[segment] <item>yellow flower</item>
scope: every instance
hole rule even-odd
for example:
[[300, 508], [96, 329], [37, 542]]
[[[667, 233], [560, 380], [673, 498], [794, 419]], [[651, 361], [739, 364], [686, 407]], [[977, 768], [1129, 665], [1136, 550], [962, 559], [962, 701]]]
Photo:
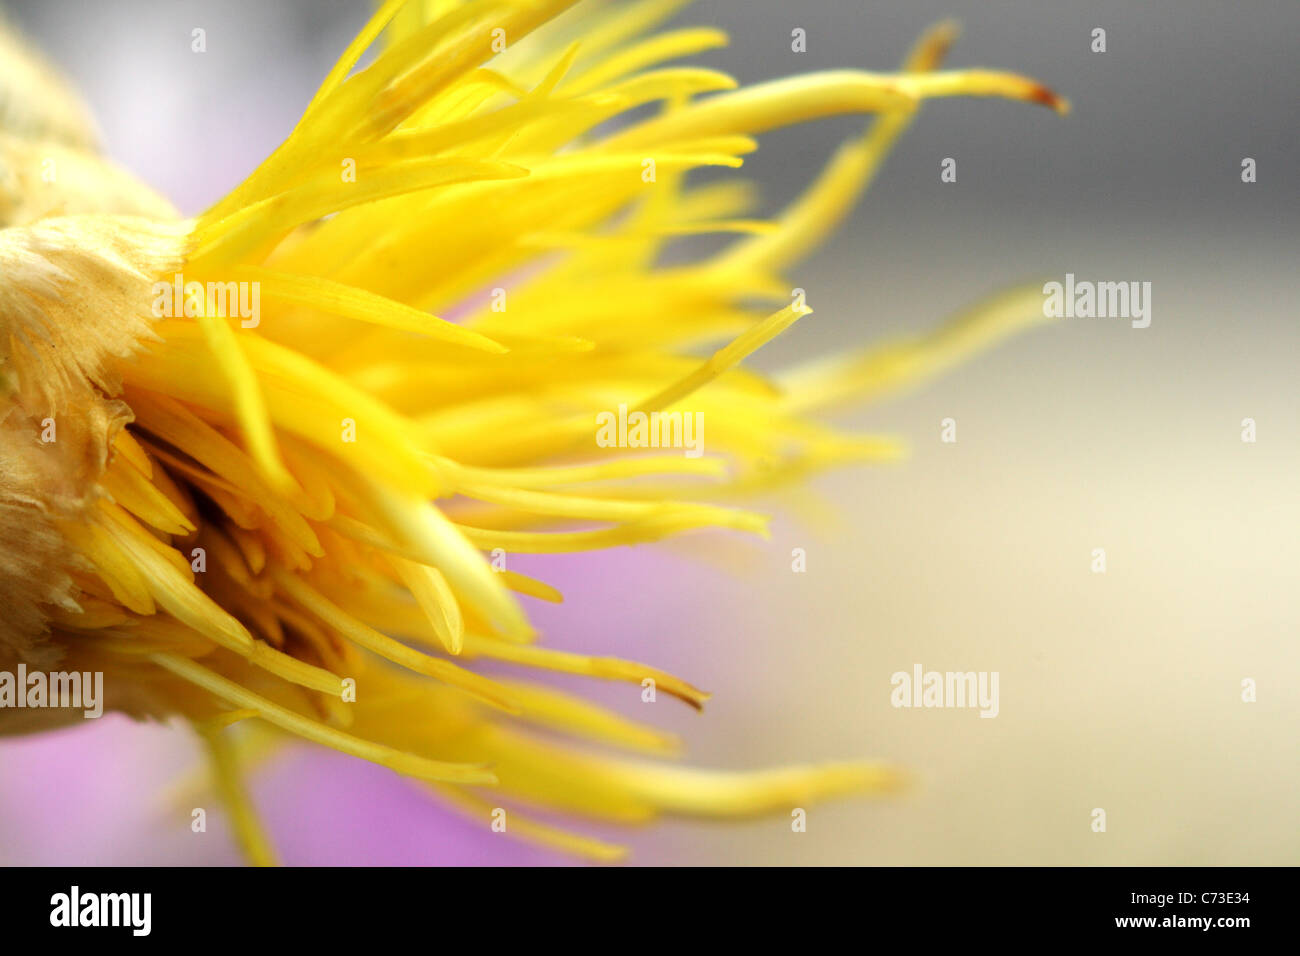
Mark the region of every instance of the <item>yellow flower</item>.
[[[927, 336], [761, 378], [738, 364], [809, 311], [782, 273], [837, 225], [925, 98], [969, 94], [1066, 105], [1036, 82], [998, 71], [935, 71], [956, 31], [945, 23], [926, 33], [899, 73], [821, 72], [740, 89], [724, 73], [667, 64], [726, 42], [713, 28], [654, 30], [683, 4], [673, 0], [574, 5], [573, 0], [386, 2], [334, 67], [288, 140], [225, 200], [192, 222], [100, 157], [81, 107], [33, 57], [0, 38], [0, 307], [3, 404], [0, 486], [0, 661], [104, 673], [108, 706], [142, 718], [187, 717], [207, 739], [244, 848], [259, 863], [273, 857], [240, 784], [239, 763], [263, 738], [222, 729], [239, 721], [334, 748], [420, 779], [485, 820], [495, 805], [532, 805], [618, 822], [642, 822], [663, 813], [729, 816], [789, 808], [832, 793], [893, 787], [898, 774], [882, 764], [850, 763], [741, 774], [688, 770], [644, 758], [675, 753], [675, 738], [537, 683], [480, 675], [480, 659], [654, 687], [699, 708], [708, 695], [642, 663], [549, 650], [539, 644], [516, 595], [560, 601], [554, 588], [509, 569], [510, 555], [603, 549], [710, 527], [764, 533], [766, 521], [734, 500], [827, 466], [895, 456], [892, 440], [843, 434], [805, 416], [841, 400], [860, 399], [917, 379], [1042, 314], [1036, 292], [1009, 292]], [[699, 167], [739, 167], [760, 133], [782, 125], [848, 112], [875, 115], [795, 203], [772, 222], [746, 218], [752, 197], [734, 180], [692, 187], [686, 174]], [[599, 414], [663, 412], [707, 421], [707, 455], [640, 451], [593, 441]], [[621, 849], [512, 814], [508, 831], [603, 860]], [[665, 265], [660, 253], [676, 236], [734, 232], [735, 244], [700, 262]], [[0, 728], [22, 732], [70, 718], [66, 710], [4, 712]], [[535, 733], [536, 728], [643, 755], [618, 756]], [[359, 59], [382, 37], [383, 47], [364, 70]], [[723, 339], [706, 360], [691, 353]]]

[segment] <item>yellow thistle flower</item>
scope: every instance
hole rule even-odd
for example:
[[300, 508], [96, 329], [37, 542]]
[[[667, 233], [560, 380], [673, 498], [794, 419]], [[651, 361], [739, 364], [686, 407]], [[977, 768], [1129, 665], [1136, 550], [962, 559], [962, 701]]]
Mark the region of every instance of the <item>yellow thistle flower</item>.
[[[381, 764], [427, 783], [484, 820], [495, 805], [528, 805], [618, 822], [642, 822], [663, 813], [728, 816], [784, 809], [839, 792], [887, 789], [899, 779], [886, 765], [850, 763], [741, 774], [688, 770], [644, 758], [674, 753], [675, 738], [534, 682], [481, 676], [471, 665], [483, 660], [655, 687], [699, 708], [708, 696], [683, 680], [639, 663], [540, 647], [516, 595], [560, 601], [553, 587], [508, 569], [508, 555], [612, 548], [708, 527], [764, 533], [766, 520], [733, 500], [830, 465], [894, 457], [893, 441], [843, 434], [805, 417], [841, 400], [869, 397], [916, 379], [1042, 315], [1036, 291], [1009, 293], [920, 338], [762, 378], [737, 366], [807, 312], [782, 273], [837, 225], [925, 98], [969, 94], [1066, 106], [1039, 83], [1002, 71], [935, 71], [956, 32], [946, 23], [929, 31], [898, 73], [820, 72], [745, 88], [715, 70], [666, 64], [726, 42], [714, 28], [654, 30], [683, 4], [678, 0], [576, 5], [573, 0], [389, 0], [345, 51], [285, 143], [224, 200], [192, 222], [100, 156], [81, 105], [35, 56], [0, 34], [0, 375], [4, 392], [0, 444], [0, 661], [104, 673], [108, 707], [140, 718], [186, 717], [204, 735], [245, 851], [259, 863], [273, 858], [239, 780], [245, 736], [222, 729], [243, 720]], [[872, 126], [843, 146], [799, 200], [771, 222], [746, 218], [751, 196], [735, 182], [688, 185], [691, 169], [740, 166], [757, 133], [844, 112], [875, 115]], [[593, 416], [616, 408], [701, 414], [709, 426], [707, 457], [597, 447]], [[617, 858], [620, 848], [512, 815], [508, 831], [598, 859]], [[735, 232], [737, 242], [703, 261], [665, 266], [659, 253], [676, 236]], [[4, 711], [0, 730], [33, 731], [70, 717], [65, 710]], [[613, 756], [535, 732], [539, 729], [643, 755]], [[704, 360], [692, 350], [726, 340]]]

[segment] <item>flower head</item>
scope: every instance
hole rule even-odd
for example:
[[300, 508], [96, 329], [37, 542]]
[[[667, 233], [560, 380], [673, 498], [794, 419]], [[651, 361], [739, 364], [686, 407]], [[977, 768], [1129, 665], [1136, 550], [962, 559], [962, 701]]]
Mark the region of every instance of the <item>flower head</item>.
[[[740, 497], [833, 465], [894, 457], [892, 440], [844, 434], [807, 417], [828, 405], [906, 384], [1041, 314], [1036, 296], [1010, 292], [930, 335], [760, 378], [739, 363], [810, 311], [782, 270], [821, 241], [850, 207], [925, 98], [966, 94], [1065, 105], [1037, 82], [990, 70], [936, 72], [955, 30], [945, 23], [926, 34], [899, 73], [822, 72], [741, 89], [721, 72], [669, 64], [725, 42], [713, 28], [653, 31], [682, 4], [668, 0], [576, 5], [572, 0], [390, 1], [347, 49], [284, 144], [226, 198], [192, 222], [101, 158], [73, 97], [1, 98], [0, 156], [12, 173], [0, 196], [0, 352], [3, 392], [0, 489], [0, 658], [104, 673], [109, 706], [140, 717], [184, 716], [202, 732], [251, 858], [272, 856], [239, 783], [238, 721], [316, 742], [419, 778], [476, 814], [510, 801], [628, 823], [666, 813], [737, 815], [789, 807], [826, 794], [893, 787], [897, 773], [871, 762], [722, 775], [645, 760], [674, 753], [673, 737], [533, 681], [482, 676], [477, 660], [650, 686], [699, 708], [708, 696], [684, 680], [640, 663], [550, 650], [530, 626], [518, 596], [559, 602], [557, 590], [510, 567], [511, 555], [601, 549], [715, 527], [764, 534], [765, 518], [739, 506]], [[702, 167], [739, 167], [765, 130], [839, 113], [872, 114], [872, 125], [843, 146], [804, 194], [775, 220], [750, 219], [751, 194], [733, 180], [692, 186], [687, 174]], [[685, 415], [709, 424], [700, 457], [595, 441], [597, 416], [614, 411], [680, 426]], [[510, 830], [598, 858], [614, 858], [619, 848], [515, 817]], [[690, 263], [667, 262], [662, 250], [678, 236], [736, 234], [724, 251]], [[47, 90], [49, 70], [15, 53], [2, 82]], [[47, 710], [25, 725], [0, 715], [0, 728], [26, 731], [60, 717]], [[630, 758], [562, 741], [537, 729], [642, 755]], [[53, 181], [36, 177], [44, 159], [66, 167]]]

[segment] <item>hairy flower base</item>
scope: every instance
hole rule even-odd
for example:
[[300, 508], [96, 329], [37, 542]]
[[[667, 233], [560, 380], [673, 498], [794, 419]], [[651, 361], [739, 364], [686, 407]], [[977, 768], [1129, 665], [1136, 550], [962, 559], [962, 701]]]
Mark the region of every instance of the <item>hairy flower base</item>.
[[[723, 43], [716, 29], [681, 29], [643, 37], [681, 5], [670, 0], [572, 7], [572, 1], [387, 2], [338, 62], [289, 139], [233, 193], [196, 221], [176, 221], [165, 204], [99, 158], [69, 107], [51, 116], [0, 113], [0, 156], [28, 158], [0, 198], [0, 293], [4, 404], [0, 483], [0, 657], [106, 673], [107, 706], [140, 717], [187, 716], [208, 744], [217, 781], [251, 860], [273, 859], [241, 783], [239, 767], [274, 741], [298, 736], [418, 778], [487, 825], [492, 808], [517, 803], [631, 824], [665, 813], [730, 816], [789, 809], [832, 794], [895, 788], [897, 772], [869, 762], [745, 773], [712, 773], [612, 755], [594, 744], [662, 758], [680, 749], [674, 737], [541, 684], [477, 673], [478, 659], [657, 688], [699, 709], [708, 695], [676, 677], [639, 663], [540, 647], [517, 595], [559, 602], [559, 592], [484, 556], [588, 550], [651, 541], [695, 529], [726, 528], [764, 534], [767, 522], [735, 501], [833, 464], [896, 458], [893, 440], [841, 434], [804, 416], [913, 382], [1017, 327], [1043, 318], [1036, 289], [999, 296], [932, 334], [761, 379], [738, 365], [809, 312], [781, 273], [836, 226], [926, 97], [995, 96], [1065, 107], [1063, 101], [1026, 78], [989, 71], [934, 72], [955, 34], [947, 23], [926, 34], [900, 73], [824, 72], [735, 91], [732, 79], [710, 70], [660, 65]], [[740, 167], [758, 132], [845, 111], [878, 114], [868, 130], [845, 145], [801, 198], [773, 222], [750, 219], [750, 194], [733, 182], [691, 187], [685, 175], [699, 166]], [[595, 414], [613, 408], [698, 415], [710, 425], [706, 457], [634, 453], [593, 441]], [[251, 327], [213, 307], [151, 311], [152, 288], [181, 278], [203, 290], [255, 282], [261, 314]], [[621, 849], [512, 814], [508, 831], [601, 860]], [[674, 237], [709, 232], [740, 234], [723, 253], [689, 265], [661, 265], [661, 251]], [[56, 146], [75, 156], [73, 183], [37, 186], [29, 162]], [[621, 125], [608, 122], [649, 103], [658, 111]], [[369, 67], [355, 67], [381, 34], [387, 42]], [[702, 361], [691, 352], [721, 339], [727, 342]]]

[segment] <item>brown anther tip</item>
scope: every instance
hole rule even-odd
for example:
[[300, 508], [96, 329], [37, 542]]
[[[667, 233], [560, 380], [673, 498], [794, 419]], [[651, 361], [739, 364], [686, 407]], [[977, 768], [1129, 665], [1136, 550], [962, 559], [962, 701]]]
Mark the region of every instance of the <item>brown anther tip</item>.
[[679, 693], [668, 691], [674, 696], [688, 705], [698, 712], [704, 711], [704, 704], [712, 697], [711, 693], [696, 690], [694, 694]]
[[937, 23], [933, 28], [933, 34], [942, 46], [942, 50], [946, 53], [956, 40], [960, 38], [961, 32], [961, 23], [954, 19], [947, 19]]
[[1063, 116], [1069, 113], [1071, 105], [1068, 99], [1057, 94], [1046, 86], [1037, 86], [1031, 96], [1032, 100], [1047, 106], [1052, 109], [1059, 115]]

